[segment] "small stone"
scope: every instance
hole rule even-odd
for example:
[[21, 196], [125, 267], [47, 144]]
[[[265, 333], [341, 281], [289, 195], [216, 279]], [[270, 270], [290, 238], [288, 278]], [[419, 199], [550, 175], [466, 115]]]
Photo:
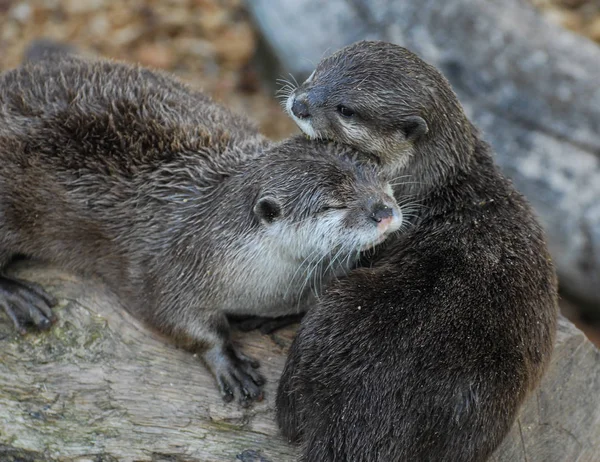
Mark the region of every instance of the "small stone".
[[589, 0], [555, 0], [555, 3], [565, 7], [568, 8], [574, 9], [579, 7], [583, 5], [584, 4], [589, 2]]
[[210, 41], [194, 38], [185, 37], [178, 40], [176, 42], [177, 49], [203, 59], [214, 59], [215, 54], [215, 50], [213, 45]]
[[588, 34], [591, 39], [597, 42], [600, 42], [600, 16], [597, 16], [591, 23], [588, 27]]
[[99, 36], [106, 34], [109, 30], [110, 25], [105, 15], [96, 15], [91, 18], [89, 25], [89, 30], [91, 34]]
[[237, 89], [245, 93], [257, 93], [260, 89], [260, 79], [256, 69], [249, 65], [245, 65], [242, 69], [241, 68], [238, 82]]
[[68, 0], [64, 2], [64, 6], [67, 12], [74, 14], [87, 13], [97, 11], [105, 7], [105, 0]]
[[580, 16], [574, 12], [565, 10], [552, 8], [547, 10], [546, 13], [547, 18], [557, 24], [561, 25], [566, 28], [571, 30], [578, 31], [582, 28], [582, 21]]
[[23, 2], [18, 4], [13, 8], [11, 12], [11, 16], [18, 21], [22, 23], [26, 23], [29, 19], [31, 15], [31, 6], [27, 3]]
[[173, 64], [174, 58], [169, 48], [156, 44], [147, 44], [138, 48], [136, 55], [137, 61], [143, 65], [156, 68], [167, 69], [171, 68]]
[[229, 67], [234, 68], [238, 68], [242, 67], [248, 63], [253, 55], [256, 48], [256, 43], [254, 33], [250, 26], [247, 24], [240, 23], [228, 29], [215, 40], [215, 45], [218, 56]]
[[111, 41], [117, 45], [124, 46], [133, 42], [140, 37], [143, 33], [143, 29], [135, 24], [130, 26], [126, 26], [116, 30], [112, 31]]

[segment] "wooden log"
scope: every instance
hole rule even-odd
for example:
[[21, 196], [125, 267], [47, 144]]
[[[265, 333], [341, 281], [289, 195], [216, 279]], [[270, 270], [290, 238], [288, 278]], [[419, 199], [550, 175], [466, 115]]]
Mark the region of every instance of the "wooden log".
[[529, 398], [521, 410], [518, 420], [490, 460], [498, 462], [564, 462], [568, 461], [589, 462], [598, 462], [600, 453], [600, 351], [574, 326], [564, 318], [560, 318], [557, 341], [551, 365], [540, 386]]
[[278, 435], [272, 412], [277, 381], [285, 360], [285, 347], [291, 340], [291, 330], [267, 338], [255, 333], [243, 336], [244, 351], [262, 361], [262, 372], [269, 378], [266, 390], [267, 399], [249, 409], [222, 402], [213, 379], [198, 358], [171, 345], [167, 339], [148, 329], [121, 308], [116, 298], [107, 292], [101, 284], [85, 281], [50, 267], [23, 265], [18, 273], [21, 277], [40, 282], [63, 300], [57, 310], [59, 321], [50, 331], [22, 336], [14, 332], [6, 316], [0, 324], [0, 460], [5, 461], [11, 451], [26, 450], [45, 460], [77, 461], [85, 460], [152, 461], [162, 460], [177, 461], [273, 461], [292, 460], [294, 452]]
[[[22, 261], [13, 269], [19, 277], [41, 283], [61, 300], [57, 312], [60, 320], [50, 331], [22, 336], [15, 333], [8, 318], [0, 313], [0, 461], [73, 462], [93, 461], [194, 462], [232, 461], [255, 462], [282, 462], [295, 460], [296, 451], [278, 435], [273, 412], [276, 387], [294, 331], [290, 328], [267, 337], [256, 333], [237, 335], [245, 351], [260, 360], [268, 381], [265, 400], [249, 409], [222, 402], [211, 377], [196, 357], [172, 346], [167, 339], [152, 331], [130, 316], [119, 306], [118, 300], [95, 281], [85, 280], [48, 266]], [[494, 456], [495, 461], [560, 462], [571, 460], [595, 462], [600, 451], [600, 352], [569, 322], [562, 319], [552, 365], [541, 386], [529, 399], [512, 431]]]
[[496, 150], [498, 162], [535, 207], [547, 231], [550, 247], [558, 267], [562, 287], [574, 296], [595, 306], [600, 314], [600, 188], [600, 48], [592, 42], [548, 22], [524, 0], [379, 0], [374, 2], [366, 0], [248, 0], [247, 5], [264, 36], [284, 67], [300, 79], [308, 75], [322, 56], [360, 39], [378, 39], [394, 42], [410, 49], [438, 68], [448, 77], [469, 115]]

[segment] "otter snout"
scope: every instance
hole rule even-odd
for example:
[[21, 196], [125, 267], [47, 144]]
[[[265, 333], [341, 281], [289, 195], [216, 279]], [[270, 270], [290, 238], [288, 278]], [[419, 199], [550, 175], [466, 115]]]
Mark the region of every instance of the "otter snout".
[[391, 205], [383, 201], [376, 201], [370, 205], [368, 213], [369, 218], [375, 223], [377, 224], [378, 231], [385, 234], [395, 231], [400, 227], [402, 220], [402, 215], [399, 209], [395, 205]]
[[365, 208], [368, 220], [375, 225], [374, 233], [371, 241], [361, 247], [362, 252], [367, 250], [385, 241], [388, 236], [399, 229], [400, 229], [403, 219], [401, 210], [392, 198], [386, 199], [379, 199], [369, 200]]
[[298, 98], [294, 98], [291, 106], [291, 110], [293, 115], [301, 119], [306, 119], [310, 117], [310, 114], [308, 106], [305, 101]]
[[380, 223], [385, 220], [392, 219], [394, 214], [393, 208], [381, 203], [377, 203], [372, 209], [370, 216], [371, 219], [378, 223]]

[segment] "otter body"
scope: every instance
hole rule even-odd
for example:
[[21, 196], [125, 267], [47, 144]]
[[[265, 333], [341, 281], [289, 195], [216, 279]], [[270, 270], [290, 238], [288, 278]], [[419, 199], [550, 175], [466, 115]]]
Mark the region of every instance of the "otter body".
[[[254, 370], [257, 364], [232, 346], [226, 314], [284, 315], [304, 308], [317, 288], [316, 282], [344, 270], [345, 262], [355, 260], [361, 249], [377, 242], [399, 227], [401, 216], [388, 185], [369, 168], [360, 168], [343, 156], [352, 150], [315, 144], [299, 137], [276, 145], [268, 142], [243, 118], [234, 115], [205, 96], [164, 75], [133, 66], [106, 61], [64, 57], [55, 61], [45, 60], [0, 75], [0, 270], [17, 254], [52, 262], [71, 270], [100, 276], [130, 311], [191, 350], [198, 350], [217, 380], [225, 400], [238, 396], [244, 404], [261, 396], [262, 377]], [[44, 329], [54, 320], [50, 307], [55, 301], [37, 285], [0, 276], [0, 304], [21, 332], [28, 323]]]
[[447, 81], [433, 68], [402, 47], [382, 42], [358, 42], [322, 61], [310, 78], [290, 95], [287, 108], [307, 134], [349, 143], [398, 178], [395, 190], [397, 199], [409, 197], [408, 230], [382, 244], [364, 265], [328, 287], [316, 307], [307, 313], [294, 342], [277, 392], [278, 423], [289, 440], [302, 441], [302, 461], [440, 461], [465, 462], [486, 460], [508, 432], [527, 393], [538, 384], [552, 353], [557, 317], [557, 281], [541, 229], [529, 205], [494, 164], [492, 151], [467, 119]]

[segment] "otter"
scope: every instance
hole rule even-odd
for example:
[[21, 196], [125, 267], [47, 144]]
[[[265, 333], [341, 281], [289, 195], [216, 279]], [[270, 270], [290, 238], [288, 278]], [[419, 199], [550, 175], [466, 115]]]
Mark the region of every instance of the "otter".
[[302, 461], [483, 461], [489, 457], [512, 426], [524, 398], [539, 382], [553, 350], [557, 318], [557, 280], [542, 230], [528, 203], [494, 163], [492, 150], [466, 116], [448, 81], [434, 68], [406, 49], [390, 43], [363, 41], [344, 48], [318, 64], [314, 73], [288, 96], [287, 111], [310, 138], [332, 139], [362, 151], [366, 159], [398, 179], [394, 187], [397, 198], [409, 200], [403, 208], [409, 227], [384, 243], [359, 267], [326, 288], [317, 305], [307, 313], [292, 344], [277, 393], [277, 419], [284, 435], [291, 441], [302, 441]]
[[[4, 270], [14, 256], [24, 256], [54, 263], [72, 271], [99, 276], [135, 315], [188, 349], [198, 352], [215, 377], [225, 402], [237, 397], [243, 406], [262, 397], [263, 378], [256, 370], [258, 363], [233, 347], [230, 336], [227, 314], [285, 315], [304, 309], [321, 283], [343, 272], [365, 248], [372, 247], [397, 230], [403, 220], [389, 184], [372, 167], [358, 165], [350, 148], [313, 143], [301, 136], [276, 144], [268, 141], [247, 121], [167, 75], [123, 63], [65, 56], [33, 62], [0, 75], [0, 270]], [[52, 325], [54, 300], [42, 287], [0, 273], [0, 304], [20, 332], [25, 333], [28, 324], [44, 329]]]

